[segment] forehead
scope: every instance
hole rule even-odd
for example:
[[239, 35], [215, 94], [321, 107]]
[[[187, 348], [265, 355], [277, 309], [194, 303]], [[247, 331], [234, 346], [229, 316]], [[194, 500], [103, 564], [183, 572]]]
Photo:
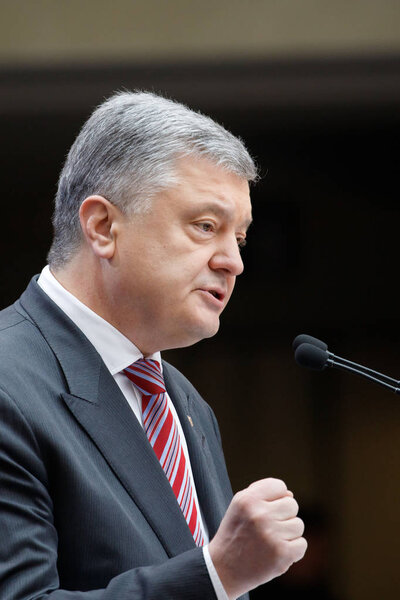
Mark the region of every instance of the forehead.
[[219, 216], [226, 218], [236, 218], [246, 229], [251, 221], [251, 206], [249, 188], [247, 180], [214, 164], [210, 160], [202, 158], [185, 158], [177, 161], [175, 170], [177, 182], [169, 195], [171, 199], [180, 200], [179, 204], [183, 204], [188, 210], [197, 211], [211, 211]]

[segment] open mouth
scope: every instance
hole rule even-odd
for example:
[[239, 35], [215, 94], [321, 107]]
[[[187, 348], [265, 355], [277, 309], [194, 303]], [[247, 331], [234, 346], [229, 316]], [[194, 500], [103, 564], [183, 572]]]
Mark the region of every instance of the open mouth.
[[224, 291], [217, 289], [201, 288], [197, 288], [204, 293], [209, 294], [214, 297], [214, 298], [220, 302], [222, 302], [227, 294]]
[[209, 290], [209, 293], [215, 297], [215, 298], [220, 299], [221, 299], [221, 297], [219, 293], [213, 290]]
[[224, 298], [225, 294], [216, 290], [212, 289], [208, 289], [204, 291], [206, 291], [210, 294], [215, 298], [220, 301], [222, 301]]

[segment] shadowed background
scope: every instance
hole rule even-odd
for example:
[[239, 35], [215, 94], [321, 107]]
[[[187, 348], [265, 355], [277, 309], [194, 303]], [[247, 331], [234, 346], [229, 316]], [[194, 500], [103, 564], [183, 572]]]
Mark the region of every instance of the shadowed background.
[[282, 477], [300, 500], [310, 545], [306, 558], [279, 581], [257, 589], [252, 598], [335, 598], [339, 600], [369, 600], [399, 595], [400, 404], [396, 397], [363, 381], [338, 372], [318, 374], [301, 371], [292, 360], [291, 341], [299, 333], [308, 333], [326, 340], [333, 351], [400, 378], [398, 294], [398, 151], [400, 83], [400, 4], [394, 1], [330, 2], [312, 0], [188, 2], [179, 1], [20, 1], [2, 0], [0, 7], [0, 110], [2, 181], [2, 253], [0, 287], [0, 306], [7, 306], [23, 291], [31, 276], [42, 268], [50, 242], [52, 202], [62, 162], [79, 129], [94, 107], [115, 90], [140, 88], [164, 93], [214, 117], [245, 140], [265, 176], [252, 192], [255, 220], [243, 253], [246, 269], [222, 318], [220, 334], [189, 349], [167, 352], [164, 356], [184, 372], [213, 407], [221, 425], [228, 466], [235, 491], [264, 476]]

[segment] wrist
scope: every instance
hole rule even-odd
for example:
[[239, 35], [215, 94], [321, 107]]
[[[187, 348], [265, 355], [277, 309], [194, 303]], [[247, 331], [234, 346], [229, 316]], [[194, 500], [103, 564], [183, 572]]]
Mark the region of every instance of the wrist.
[[211, 541], [208, 545], [208, 551], [213, 567], [224, 590], [227, 600], [234, 600], [244, 593], [249, 590], [239, 591], [236, 582], [236, 578], [232, 572], [232, 570], [227, 562], [226, 558], [228, 554], [224, 549], [219, 549], [218, 545]]
[[225, 589], [217, 572], [211, 558], [209, 550], [208, 545], [204, 545], [203, 548], [203, 553], [205, 562], [208, 570], [209, 576], [213, 585], [217, 600], [232, 600], [227, 594]]

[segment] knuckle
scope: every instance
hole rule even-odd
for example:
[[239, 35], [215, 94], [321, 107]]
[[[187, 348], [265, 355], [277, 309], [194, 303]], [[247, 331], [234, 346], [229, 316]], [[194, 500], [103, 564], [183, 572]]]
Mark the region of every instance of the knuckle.
[[305, 538], [302, 537], [297, 540], [296, 550], [294, 553], [293, 558], [293, 562], [297, 562], [301, 560], [304, 556], [308, 547], [308, 544]]
[[253, 507], [254, 503], [254, 499], [245, 491], [247, 490], [243, 490], [234, 495], [233, 502], [235, 506], [236, 510], [241, 516], [247, 520], [251, 520], [254, 512]]
[[233, 498], [233, 502], [237, 507], [237, 508], [241, 509], [246, 507], [248, 503], [247, 496], [245, 490], [243, 490], [236, 493]]
[[299, 511], [299, 506], [297, 502], [294, 498], [290, 498], [292, 509], [294, 514], [297, 515]]
[[265, 534], [269, 539], [273, 538], [276, 534], [276, 525], [277, 521], [272, 511], [268, 506], [264, 506], [262, 511], [257, 516], [259, 520]]
[[278, 542], [276, 538], [276, 533], [273, 526], [272, 522], [264, 519], [262, 525], [261, 534], [263, 541], [266, 546], [271, 547], [274, 552], [275, 547]]
[[291, 533], [291, 537], [287, 539], [297, 539], [301, 537], [304, 532], [304, 524], [302, 520], [298, 518], [293, 518], [290, 524], [290, 527], [289, 532]]
[[275, 478], [267, 478], [265, 482], [269, 484], [267, 485], [273, 486], [276, 490], [280, 489], [284, 492], [287, 491], [287, 487], [283, 480]]
[[308, 546], [308, 543], [306, 539], [305, 538], [301, 538], [301, 557], [299, 558], [303, 558], [304, 555], [307, 550]]
[[284, 497], [284, 503], [285, 509], [288, 513], [289, 517], [294, 518], [297, 516], [299, 509], [298, 503], [295, 499], [290, 497], [286, 497], [285, 499]]
[[258, 530], [260, 526], [261, 521], [259, 512], [255, 510], [251, 510], [250, 512], [249, 510], [247, 517], [247, 521], [250, 527], [255, 530]]
[[232, 503], [238, 503], [243, 494], [243, 491], [240, 491], [235, 493], [232, 499]]
[[297, 523], [299, 532], [299, 536], [302, 536], [304, 532], [305, 528], [304, 522], [299, 518], [296, 519]]
[[283, 541], [279, 541], [276, 545], [274, 554], [275, 562], [277, 566], [281, 573], [286, 572], [288, 568], [289, 568], [293, 561], [288, 550], [288, 545]]

